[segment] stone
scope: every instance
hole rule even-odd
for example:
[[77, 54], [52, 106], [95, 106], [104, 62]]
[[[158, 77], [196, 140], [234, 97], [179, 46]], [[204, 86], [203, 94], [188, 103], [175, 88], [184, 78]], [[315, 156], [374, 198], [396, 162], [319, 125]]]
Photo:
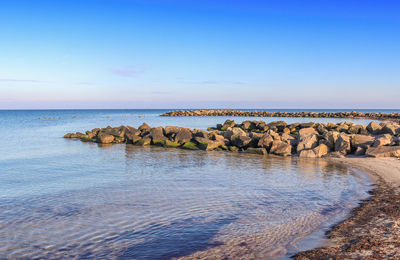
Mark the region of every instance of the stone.
[[138, 128], [141, 132], [148, 132], [151, 128], [148, 124], [144, 123]]
[[356, 148], [359, 147], [367, 148], [373, 144], [375, 140], [376, 139], [372, 136], [370, 136], [364, 135], [355, 134], [351, 136], [351, 143], [352, 147]]
[[98, 142], [104, 144], [108, 144], [113, 142], [114, 140], [114, 136], [109, 134], [99, 134], [97, 137]]
[[246, 153], [256, 154], [260, 154], [263, 155], [267, 154], [267, 150], [264, 148], [248, 148], [246, 151]]
[[123, 126], [118, 127], [114, 128], [113, 128], [106, 132], [109, 134], [113, 135], [115, 137], [119, 137], [123, 138], [125, 134], [126, 130], [127, 129]]
[[376, 137], [372, 146], [375, 147], [390, 145], [392, 145], [391, 144], [393, 140], [393, 136], [389, 134], [384, 134]]
[[335, 144], [335, 151], [338, 152], [345, 154], [349, 153], [351, 150], [351, 144], [350, 137], [343, 133], [339, 134], [338, 138]]
[[221, 129], [223, 131], [225, 131], [229, 128], [231, 128], [235, 126], [237, 124], [232, 120], [226, 120], [222, 126]]
[[290, 145], [294, 146], [298, 145], [298, 140], [295, 136], [284, 132], [281, 136], [281, 140], [290, 144]]
[[152, 138], [150, 138], [146, 136], [147, 137], [144, 137], [140, 139], [133, 144], [141, 146], [146, 146], [150, 145], [152, 140], [150, 139]]
[[232, 152], [238, 152], [239, 150], [239, 148], [235, 146], [228, 146], [228, 150]]
[[185, 142], [182, 146], [183, 149], [194, 150], [199, 150], [199, 149], [196, 145], [195, 143], [188, 141], [190, 142]]
[[231, 138], [231, 144], [240, 148], [242, 148], [248, 145], [252, 139], [249, 137], [245, 135], [233, 135]]
[[313, 149], [314, 154], [315, 152], [316, 157], [320, 158], [325, 155], [329, 153], [329, 147], [327, 145], [323, 144], [319, 144], [318, 146]]
[[125, 136], [124, 136], [128, 144], [129, 143], [133, 143], [133, 142], [138, 140], [138, 137], [140, 140], [139, 134], [141, 133], [138, 129], [131, 127], [127, 127], [126, 131], [125, 132]]
[[399, 126], [397, 124], [387, 123], [383, 125], [381, 132], [385, 134], [386, 133], [392, 135], [396, 135], [397, 133], [397, 129], [399, 129]]
[[269, 150], [272, 144], [272, 143], [274, 140], [272, 136], [268, 134], [265, 134], [259, 141], [257, 145], [259, 146], [257, 147], [266, 148], [268, 150]]
[[277, 140], [274, 140], [272, 144], [270, 149], [270, 153], [283, 156], [290, 156], [292, 153], [292, 146], [289, 144], [285, 142]]
[[207, 151], [216, 149], [217, 148], [222, 145], [224, 145], [224, 142], [218, 141], [214, 141], [207, 138], [199, 137], [195, 137], [194, 140], [198, 143], [198, 147], [203, 150], [207, 150]]
[[181, 145], [177, 142], [175, 142], [168, 140], [166, 140], [164, 146], [164, 147], [173, 148], [179, 147]]
[[174, 134], [178, 133], [180, 129], [181, 131], [182, 127], [172, 126], [166, 126], [164, 130], [165, 131], [165, 135], [168, 137], [172, 136]]
[[246, 135], [246, 132], [242, 130], [242, 129], [238, 127], [234, 127], [233, 129], [232, 127], [232, 131], [233, 135]]
[[209, 133], [205, 131], [198, 129], [194, 129], [192, 132], [193, 136], [196, 137], [200, 137], [207, 138]]
[[366, 154], [367, 156], [374, 157], [400, 157], [400, 146], [382, 146], [378, 147], [371, 147], [367, 149]]
[[344, 154], [339, 152], [331, 152], [323, 156], [323, 158], [345, 158]]
[[306, 135], [300, 135], [299, 137], [300, 139], [297, 148], [297, 152], [299, 152], [302, 150], [307, 149], [311, 149], [315, 148], [318, 144], [318, 139], [316, 134], [310, 134]]
[[316, 135], [319, 133], [313, 128], [309, 127], [307, 128], [303, 128], [299, 130], [299, 134], [300, 138], [308, 135]]
[[305, 150], [301, 150], [299, 154], [299, 158], [315, 158], [317, 157], [315, 153], [312, 149], [303, 149]]
[[330, 149], [334, 149], [335, 148], [335, 144], [338, 138], [339, 134], [339, 132], [335, 131], [329, 131], [329, 132], [323, 135], [323, 137], [326, 141], [326, 143], [325, 143]]
[[354, 155], [359, 156], [361, 156], [365, 155], [366, 151], [366, 148], [359, 146], [359, 148], [358, 146], [354, 152]]
[[193, 137], [192, 133], [189, 129], [185, 128], [180, 128], [182, 129], [179, 129], [174, 138], [176, 142], [181, 143], [185, 143], [190, 141]]
[[164, 136], [164, 129], [160, 126], [158, 127], [152, 128], [150, 129], [148, 137], [150, 137], [152, 141], [151, 143], [154, 145], [164, 146], [166, 142], [167, 139], [168, 141], [168, 138]]
[[377, 123], [372, 121], [368, 124], [367, 129], [370, 133], [376, 135], [381, 133], [382, 127], [378, 124]]
[[222, 131], [221, 134], [224, 138], [230, 140], [233, 134], [234, 133], [230, 130], [226, 130], [228, 131]]

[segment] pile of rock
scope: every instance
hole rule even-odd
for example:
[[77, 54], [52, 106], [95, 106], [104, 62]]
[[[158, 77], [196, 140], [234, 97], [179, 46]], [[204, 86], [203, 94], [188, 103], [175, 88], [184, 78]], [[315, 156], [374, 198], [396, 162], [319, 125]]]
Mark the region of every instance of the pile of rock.
[[67, 133], [64, 138], [78, 138], [84, 141], [106, 144], [115, 143], [124, 143], [144, 146], [149, 145], [156, 145], [166, 147], [176, 147], [194, 150], [218, 150], [287, 156], [294, 156], [314, 158], [325, 157], [342, 157], [346, 155], [382, 157], [400, 157], [400, 125], [393, 123], [379, 123], [371, 122], [368, 126], [345, 122], [336, 124], [330, 123], [326, 124], [318, 123], [296, 123], [288, 125], [285, 121], [276, 121], [269, 123], [262, 121], [245, 121], [237, 125], [233, 120], [227, 120], [224, 124], [220, 124], [205, 131], [174, 126], [160, 127], [151, 127], [144, 122], [138, 129], [128, 126], [97, 128], [85, 133]]
[[380, 120], [400, 120], [400, 113], [364, 113], [355, 111], [351, 112], [279, 112], [257, 111], [228, 110], [183, 110], [179, 111], [173, 111], [162, 114], [161, 116], [232, 116], [255, 117], [302, 117], [325, 118], [364, 118]]

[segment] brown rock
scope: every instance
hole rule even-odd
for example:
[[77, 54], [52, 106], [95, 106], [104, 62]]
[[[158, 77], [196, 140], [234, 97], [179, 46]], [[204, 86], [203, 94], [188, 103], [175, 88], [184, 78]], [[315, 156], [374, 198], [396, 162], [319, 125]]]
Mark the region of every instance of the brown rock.
[[376, 147], [389, 145], [391, 144], [393, 140], [393, 136], [389, 134], [385, 134], [377, 136], [373, 144], [373, 147]]
[[329, 147], [328, 146], [324, 144], [321, 144], [319, 145], [313, 149], [314, 154], [315, 152], [316, 157], [320, 158], [321, 157], [327, 154], [328, 154], [329, 150]]
[[366, 154], [367, 156], [376, 157], [400, 157], [400, 146], [382, 146], [378, 147], [371, 147], [367, 149]]
[[267, 150], [264, 148], [249, 148], [245, 151], [248, 153], [255, 154], [259, 154], [263, 155], [267, 154]]
[[278, 155], [285, 156], [290, 156], [292, 153], [292, 146], [289, 144], [285, 142], [277, 140], [276, 140], [274, 141], [273, 142], [270, 150], [270, 154], [271, 153]]
[[141, 132], [148, 132], [151, 128], [148, 124], [144, 123], [138, 128]]
[[311, 149], [315, 148], [318, 144], [318, 139], [316, 134], [309, 134], [307, 135], [300, 135], [299, 138], [300, 138], [299, 143], [297, 147], [297, 152], [299, 152], [302, 150], [307, 149]]
[[109, 134], [99, 134], [97, 137], [98, 142], [104, 144], [112, 143], [114, 140], [114, 136]]
[[272, 144], [272, 143], [274, 140], [272, 136], [268, 134], [266, 134], [259, 140], [258, 145], [258, 147], [265, 148], [268, 150], [269, 150]]
[[175, 138], [174, 138], [176, 142], [183, 143], [189, 142], [192, 138], [193, 137], [192, 133], [189, 129], [185, 128], [180, 128], [176, 134]]
[[338, 152], [345, 154], [346, 154], [351, 151], [351, 144], [350, 137], [343, 133], [339, 134], [338, 138], [335, 144], [335, 151]]
[[379, 134], [381, 133], [382, 127], [378, 124], [375, 122], [370, 122], [367, 127], [367, 129], [370, 133], [375, 134], [373, 135]]
[[373, 144], [375, 139], [373, 136], [371, 136], [355, 134], [351, 136], [351, 143], [352, 147], [356, 148], [359, 147], [367, 148]]

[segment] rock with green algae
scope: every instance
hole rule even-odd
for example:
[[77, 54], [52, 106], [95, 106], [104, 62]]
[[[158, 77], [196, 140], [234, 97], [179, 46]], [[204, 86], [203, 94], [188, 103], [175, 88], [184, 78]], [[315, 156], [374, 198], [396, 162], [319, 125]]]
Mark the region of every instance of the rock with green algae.
[[164, 147], [175, 148], [180, 146], [181, 145], [177, 142], [173, 142], [168, 140], [166, 140], [164, 146]]
[[194, 150], [199, 150], [199, 149], [196, 145], [195, 143], [189, 141], [189, 142], [184, 143], [182, 147], [183, 149]]

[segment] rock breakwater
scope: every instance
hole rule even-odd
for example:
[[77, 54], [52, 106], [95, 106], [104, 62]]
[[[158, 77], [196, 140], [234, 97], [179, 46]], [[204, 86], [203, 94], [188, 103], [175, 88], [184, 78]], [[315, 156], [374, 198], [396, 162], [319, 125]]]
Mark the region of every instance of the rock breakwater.
[[400, 125], [395, 123], [380, 123], [372, 122], [368, 125], [357, 125], [353, 123], [345, 122], [336, 124], [330, 123], [326, 124], [318, 123], [300, 123], [288, 124], [283, 121], [276, 121], [268, 123], [261, 121], [244, 121], [240, 125], [231, 120], [227, 120], [223, 124], [219, 124], [215, 127], [211, 127], [206, 131], [175, 126], [160, 127], [151, 127], [145, 123], [137, 128], [126, 126], [98, 128], [82, 133], [67, 133], [64, 138], [77, 138], [85, 142], [93, 142], [105, 144], [124, 143], [145, 146], [154, 145], [158, 146], [179, 148], [193, 150], [214, 150], [263, 154], [271, 154], [283, 156], [294, 156], [310, 158], [331, 157], [343, 157], [347, 155], [378, 157], [400, 157]]
[[364, 118], [378, 120], [391, 120], [400, 121], [400, 113], [386, 113], [366, 112], [366, 113], [354, 111], [350, 112], [279, 112], [257, 111], [228, 110], [181, 110], [179, 111], [173, 111], [162, 114], [161, 116], [230, 116], [253, 117], [300, 117], [323, 118]]

